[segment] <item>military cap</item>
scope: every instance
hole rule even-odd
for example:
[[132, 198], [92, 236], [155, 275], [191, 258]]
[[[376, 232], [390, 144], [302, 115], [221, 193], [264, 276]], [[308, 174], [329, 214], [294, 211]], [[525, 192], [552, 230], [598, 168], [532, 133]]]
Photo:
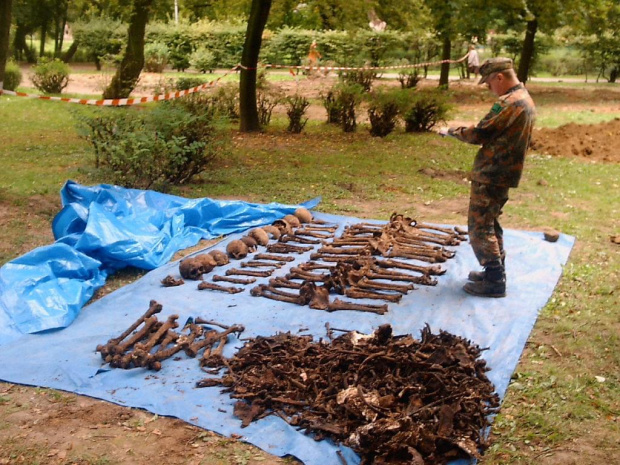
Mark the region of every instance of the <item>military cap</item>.
[[487, 80], [492, 74], [510, 69], [513, 69], [513, 61], [509, 58], [497, 57], [488, 59], [482, 64], [479, 70], [481, 77], [479, 84], [484, 84]]

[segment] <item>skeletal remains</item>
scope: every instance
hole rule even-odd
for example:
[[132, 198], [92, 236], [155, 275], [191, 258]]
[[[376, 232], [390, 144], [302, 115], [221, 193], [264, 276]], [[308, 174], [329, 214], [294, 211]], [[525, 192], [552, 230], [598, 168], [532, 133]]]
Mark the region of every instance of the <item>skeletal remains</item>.
[[242, 427], [269, 415], [275, 415], [318, 440], [328, 438], [351, 447], [360, 455], [362, 464], [444, 464], [460, 458], [478, 459], [489, 444], [483, 434], [489, 424], [489, 416], [499, 408], [499, 398], [486, 374], [486, 363], [481, 357], [482, 349], [467, 340], [444, 331], [432, 335], [428, 326], [422, 330], [420, 341], [409, 335], [393, 336], [391, 326], [383, 325], [371, 335], [349, 332], [329, 342], [313, 340], [312, 336], [297, 336], [286, 333], [251, 339], [226, 363], [227, 371], [222, 378], [205, 378], [197, 383], [197, 387], [222, 386], [237, 401], [233, 412], [241, 421]]
[[189, 357], [196, 357], [200, 350], [206, 350], [201, 359], [201, 366], [210, 366], [215, 359], [220, 359], [229, 334], [244, 332], [243, 326], [239, 325], [226, 326], [223, 332], [212, 330], [206, 332], [199, 323], [210, 325], [225, 326], [217, 323], [197, 318], [194, 322], [187, 325], [185, 334], [173, 331], [179, 326], [177, 322], [178, 315], [170, 315], [165, 322], [159, 322], [155, 314], [162, 312], [162, 305], [152, 299], [148, 310], [118, 337], [110, 339], [106, 344], [98, 345], [95, 350], [100, 353], [104, 361], [114, 368], [123, 368], [142, 367], [157, 371], [161, 369], [161, 362], [183, 350]]

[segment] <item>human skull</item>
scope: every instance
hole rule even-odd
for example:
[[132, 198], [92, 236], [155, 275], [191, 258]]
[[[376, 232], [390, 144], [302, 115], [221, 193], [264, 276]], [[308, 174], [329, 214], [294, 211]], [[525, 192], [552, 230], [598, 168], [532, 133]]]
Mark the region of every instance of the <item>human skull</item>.
[[241, 259], [246, 257], [249, 251], [247, 245], [242, 241], [237, 239], [232, 241], [227, 245], [226, 250], [228, 256], [237, 259]]

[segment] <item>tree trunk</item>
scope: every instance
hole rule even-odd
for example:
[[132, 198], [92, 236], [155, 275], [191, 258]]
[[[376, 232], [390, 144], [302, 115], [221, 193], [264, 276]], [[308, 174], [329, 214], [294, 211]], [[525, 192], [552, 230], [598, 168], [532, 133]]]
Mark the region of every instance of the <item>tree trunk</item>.
[[45, 44], [47, 36], [48, 22], [46, 19], [41, 26], [40, 48], [39, 55], [41, 57], [43, 57], [45, 53]]
[[256, 97], [257, 65], [262, 41], [262, 36], [268, 17], [271, 6], [272, 0], [252, 0], [252, 4], [241, 62], [242, 67], [240, 73], [240, 130], [243, 132], [251, 132], [260, 130]]
[[12, 0], [0, 0], [0, 92], [3, 88], [3, 84], [5, 75], [6, 63], [8, 58], [9, 46], [9, 42], [10, 40], [9, 35], [11, 23]]
[[[446, 62], [447, 63], [442, 63], [441, 67], [439, 83], [439, 87], [443, 87], [447, 88], [449, 84], [450, 63]], [[451, 40], [448, 35], [444, 35], [442, 53], [441, 60], [450, 60], [451, 56]]]
[[609, 83], [615, 83], [619, 74], [620, 70], [620, 68], [616, 66], [610, 71]]
[[144, 64], [144, 41], [145, 31], [151, 5], [154, 0], [134, 0], [131, 15], [129, 22], [127, 46], [120, 64], [116, 72], [109, 85], [105, 90], [103, 94], [103, 99], [127, 98], [133, 90], [137, 83]]
[[66, 53], [62, 55], [62, 58], [61, 58], [63, 62], [68, 63], [72, 60], [79, 46], [79, 44], [78, 40], [74, 39], [74, 40], [69, 48]]
[[527, 22], [526, 35], [523, 44], [517, 75], [518, 79], [523, 83], [526, 83], [528, 78], [530, 66], [534, 52], [534, 43], [538, 25], [536, 17], [532, 20]]

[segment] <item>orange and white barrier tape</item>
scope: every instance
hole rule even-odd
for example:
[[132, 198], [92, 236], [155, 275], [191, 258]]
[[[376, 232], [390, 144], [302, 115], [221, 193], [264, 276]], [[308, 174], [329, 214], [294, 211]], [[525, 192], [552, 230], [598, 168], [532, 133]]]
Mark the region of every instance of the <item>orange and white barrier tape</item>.
[[[306, 66], [302, 65], [298, 66], [292, 65], [267, 64], [263, 65], [266, 68], [297, 70], [310, 70], [341, 71], [383, 70], [392, 69], [404, 69], [434, 66], [446, 63], [459, 63], [464, 61], [468, 57], [469, 53], [457, 60], [441, 60], [437, 61], [403, 65], [384, 66], [366, 67], [349, 67], [327, 66]], [[241, 65], [239, 65], [240, 68], [245, 69], [254, 69]]]
[[215, 86], [222, 79], [234, 71], [238, 70], [240, 66], [235, 66], [225, 74], [212, 81], [203, 84], [186, 90], [178, 91], [146, 97], [127, 98], [119, 99], [104, 99], [100, 100], [92, 99], [87, 99], [69, 98], [30, 94], [0, 89], [0, 94], [46, 100], [97, 106], [126, 106], [144, 103], [171, 100], [175, 99]]

